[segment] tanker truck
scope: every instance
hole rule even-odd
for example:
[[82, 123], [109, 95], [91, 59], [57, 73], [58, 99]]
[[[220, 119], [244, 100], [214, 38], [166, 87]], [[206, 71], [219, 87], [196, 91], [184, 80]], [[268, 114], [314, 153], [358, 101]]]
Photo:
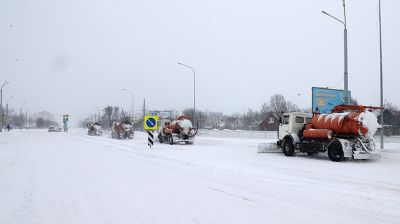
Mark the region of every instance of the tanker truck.
[[133, 139], [134, 135], [134, 131], [131, 122], [127, 120], [124, 120], [120, 122], [113, 122], [111, 132], [111, 136], [112, 138], [121, 139], [121, 138], [126, 139]]
[[89, 122], [88, 124], [87, 122], [88, 131], [88, 135], [95, 136], [99, 136], [103, 134], [103, 129], [102, 129], [100, 124], [97, 122], [91, 123], [93, 122]]
[[275, 143], [262, 143], [258, 145], [258, 152], [282, 152], [286, 156], [294, 156], [296, 152], [306, 153], [310, 155], [327, 152], [330, 160], [337, 162], [343, 161], [347, 158], [354, 159], [371, 159], [379, 157], [379, 153], [376, 149], [373, 137], [379, 126], [376, 116], [371, 111], [383, 108], [375, 107], [358, 105], [338, 105], [333, 108], [331, 114], [325, 114], [315, 113], [311, 114], [298, 112], [284, 113], [280, 118], [280, 124], [278, 132], [278, 141]]
[[168, 143], [172, 145], [178, 143], [193, 144], [195, 135], [197, 134], [198, 128], [194, 128], [191, 121], [189, 119], [193, 118], [190, 116], [179, 116], [176, 120], [170, 121], [165, 121], [161, 126], [159, 131], [158, 138], [160, 143]]

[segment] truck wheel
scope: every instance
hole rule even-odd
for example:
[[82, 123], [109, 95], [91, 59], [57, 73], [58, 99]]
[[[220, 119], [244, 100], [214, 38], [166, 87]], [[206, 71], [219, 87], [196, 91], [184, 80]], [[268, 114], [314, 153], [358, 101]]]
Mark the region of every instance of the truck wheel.
[[283, 150], [282, 150], [285, 156], [294, 156], [294, 150], [295, 152], [293, 142], [290, 140], [288, 139], [284, 141], [283, 146]]
[[339, 140], [333, 140], [328, 146], [328, 155], [331, 160], [332, 161], [336, 162], [340, 162], [344, 160], [344, 154], [343, 150], [342, 145]]

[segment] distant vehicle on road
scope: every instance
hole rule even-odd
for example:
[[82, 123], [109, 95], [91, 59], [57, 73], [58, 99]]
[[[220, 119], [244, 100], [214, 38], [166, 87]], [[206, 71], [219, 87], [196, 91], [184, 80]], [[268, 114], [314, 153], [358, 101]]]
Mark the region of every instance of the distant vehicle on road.
[[126, 139], [133, 139], [134, 133], [133, 127], [130, 121], [124, 120], [126, 121], [117, 122], [113, 122], [112, 126], [111, 135], [112, 138], [121, 139], [121, 138]]
[[50, 126], [48, 130], [48, 132], [60, 132], [63, 130], [59, 127]]
[[88, 135], [97, 136], [99, 136], [103, 134], [103, 131], [100, 124], [96, 122], [94, 123], [89, 122], [87, 125], [88, 129]]

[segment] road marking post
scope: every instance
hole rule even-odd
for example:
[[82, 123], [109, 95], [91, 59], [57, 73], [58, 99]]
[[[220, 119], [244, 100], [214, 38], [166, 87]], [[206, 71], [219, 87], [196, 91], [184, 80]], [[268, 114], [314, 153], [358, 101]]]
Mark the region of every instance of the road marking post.
[[150, 130], [146, 131], [148, 132], [148, 146], [151, 148], [153, 146], [154, 142], [154, 132]]
[[148, 136], [148, 146], [151, 148], [153, 146], [154, 142], [154, 130], [157, 130], [158, 128], [158, 116], [155, 116], [148, 115], [144, 116], [144, 129], [147, 130]]

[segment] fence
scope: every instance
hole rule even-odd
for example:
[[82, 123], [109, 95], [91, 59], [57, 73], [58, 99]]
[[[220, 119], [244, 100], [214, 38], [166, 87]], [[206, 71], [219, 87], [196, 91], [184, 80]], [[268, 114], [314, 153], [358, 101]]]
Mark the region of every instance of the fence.
[[228, 138], [237, 138], [258, 139], [277, 139], [277, 132], [275, 131], [260, 131], [230, 130], [224, 129], [226, 130], [213, 130], [201, 129], [198, 131], [198, 135], [203, 136], [211, 137]]

